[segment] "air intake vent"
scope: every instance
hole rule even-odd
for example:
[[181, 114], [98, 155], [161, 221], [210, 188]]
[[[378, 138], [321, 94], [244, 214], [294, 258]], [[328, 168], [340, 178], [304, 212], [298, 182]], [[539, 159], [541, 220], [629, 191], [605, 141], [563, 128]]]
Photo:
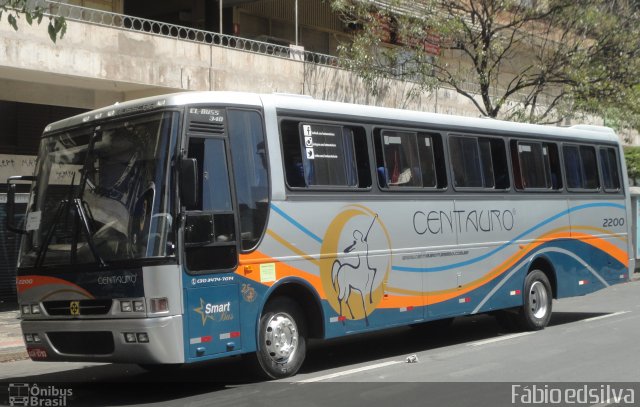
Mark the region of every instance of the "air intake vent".
[[218, 123], [204, 122], [193, 120], [189, 123], [188, 132], [204, 133], [211, 134], [224, 134], [225, 129], [224, 127], [224, 123]]
[[66, 316], [89, 315], [105, 315], [109, 313], [112, 305], [112, 299], [105, 299], [103, 300], [86, 300], [72, 301], [68, 300], [56, 301], [47, 301], [43, 302], [43, 305], [48, 314], [54, 316]]
[[54, 348], [61, 353], [80, 355], [105, 355], [112, 354], [115, 349], [113, 334], [107, 331], [85, 332], [63, 332], [48, 332], [46, 333]]

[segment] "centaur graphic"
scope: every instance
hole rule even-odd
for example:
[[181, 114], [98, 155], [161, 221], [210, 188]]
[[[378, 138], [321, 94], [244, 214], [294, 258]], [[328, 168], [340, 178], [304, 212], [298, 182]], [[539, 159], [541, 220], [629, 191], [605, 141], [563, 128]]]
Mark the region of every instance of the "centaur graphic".
[[348, 320], [365, 320], [365, 324], [369, 326], [369, 315], [374, 311], [384, 295], [384, 284], [389, 274], [391, 263], [391, 246], [388, 232], [377, 213], [361, 205], [350, 205], [334, 218], [326, 232], [322, 247], [321, 271], [323, 286], [327, 295], [327, 299], [344, 324]]
[[[376, 214], [364, 236], [360, 230], [353, 231], [353, 243], [344, 249], [344, 253], [348, 254], [355, 251], [355, 258], [349, 258], [343, 262], [337, 258], [332, 265], [332, 282], [334, 289], [338, 292], [339, 314], [342, 315], [343, 307], [343, 302], [345, 302], [353, 320], [354, 315], [348, 300], [353, 290], [358, 291], [362, 301], [362, 307], [366, 310], [365, 303], [365, 297], [368, 297], [369, 303], [373, 303], [372, 290], [377, 270], [369, 264], [369, 251], [368, 238], [372, 228], [379, 215]], [[369, 324], [366, 311], [365, 313], [365, 320], [367, 327]]]

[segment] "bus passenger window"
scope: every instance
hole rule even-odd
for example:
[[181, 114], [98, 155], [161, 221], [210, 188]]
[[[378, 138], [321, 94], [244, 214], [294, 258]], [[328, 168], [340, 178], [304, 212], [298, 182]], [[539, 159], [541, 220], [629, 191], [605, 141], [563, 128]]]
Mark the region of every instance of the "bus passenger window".
[[591, 146], [580, 146], [580, 153], [583, 165], [586, 184], [586, 189], [594, 190], [599, 188], [600, 186], [595, 148]]
[[416, 133], [389, 131], [381, 131], [382, 148], [384, 184], [390, 187], [422, 187], [422, 172], [420, 165], [418, 154], [417, 137]]
[[518, 155], [521, 172], [523, 189], [544, 189], [549, 188], [551, 184], [550, 179], [550, 175], [548, 159], [548, 151], [546, 147], [543, 147], [541, 143], [530, 143], [520, 142], [518, 145]]
[[514, 169], [514, 175], [516, 182], [516, 188], [520, 190], [526, 190], [530, 189], [541, 190], [558, 190], [562, 188], [562, 180], [559, 161], [558, 149], [555, 143], [546, 143], [512, 140], [511, 145], [512, 157]]
[[599, 180], [595, 148], [591, 146], [564, 145], [563, 150], [563, 155], [568, 188], [580, 190], [597, 190], [599, 187]]
[[480, 188], [484, 186], [482, 178], [482, 172], [477, 139], [470, 137], [460, 137], [454, 136], [450, 138], [450, 143], [451, 164], [453, 168], [454, 180], [454, 186], [459, 187], [473, 187]]
[[460, 136], [451, 136], [449, 142], [452, 168], [454, 176], [454, 186], [461, 187], [492, 189], [508, 189], [510, 185], [509, 174], [506, 156], [506, 151], [503, 140], [499, 138]]
[[370, 188], [372, 184], [370, 164], [369, 161], [369, 151], [367, 143], [367, 136], [365, 130], [360, 127], [345, 127], [344, 131], [352, 134], [352, 136], [354, 147], [357, 174], [358, 188]]
[[606, 192], [616, 192], [620, 190], [620, 179], [616, 151], [614, 148], [608, 148], [602, 147], [599, 149], [604, 188]]
[[371, 178], [366, 140], [366, 134], [362, 128], [330, 124], [283, 120], [281, 124], [281, 136], [283, 152], [283, 161], [287, 185], [291, 188], [334, 187], [369, 188], [371, 184]]
[[562, 174], [560, 162], [558, 146], [554, 143], [543, 143], [546, 147], [548, 152], [548, 156], [550, 169], [551, 181], [551, 188], [554, 190], [559, 190], [563, 188]]
[[432, 136], [425, 134], [418, 134], [418, 150], [422, 175], [423, 187], [434, 188], [438, 186], [438, 182], [436, 172], [436, 167], [434, 153], [434, 142]]

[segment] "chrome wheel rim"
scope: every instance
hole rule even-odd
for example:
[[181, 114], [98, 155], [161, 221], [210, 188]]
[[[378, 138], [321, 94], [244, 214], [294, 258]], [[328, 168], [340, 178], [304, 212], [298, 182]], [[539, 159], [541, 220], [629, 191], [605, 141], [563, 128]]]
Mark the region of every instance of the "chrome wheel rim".
[[546, 288], [544, 284], [539, 281], [535, 281], [532, 285], [530, 289], [529, 296], [529, 307], [534, 317], [538, 319], [541, 319], [545, 317], [548, 311], [548, 293]]
[[293, 357], [298, 347], [299, 333], [294, 320], [291, 316], [285, 313], [278, 313], [271, 316], [267, 322], [265, 328], [264, 345], [270, 358], [277, 363], [286, 363]]

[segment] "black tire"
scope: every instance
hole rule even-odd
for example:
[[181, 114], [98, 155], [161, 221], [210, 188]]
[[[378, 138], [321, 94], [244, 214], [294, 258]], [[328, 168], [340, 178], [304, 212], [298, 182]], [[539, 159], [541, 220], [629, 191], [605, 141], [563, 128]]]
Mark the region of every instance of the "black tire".
[[306, 356], [306, 326], [302, 311], [296, 302], [286, 297], [277, 297], [267, 303], [261, 316], [258, 335], [258, 349], [256, 353], [259, 365], [267, 376], [274, 379], [289, 377], [295, 375], [301, 366]]
[[550, 283], [546, 275], [541, 270], [534, 270], [529, 273], [525, 279], [524, 288], [524, 303], [518, 314], [516, 319], [521, 329], [531, 331], [542, 330], [547, 326], [552, 314], [552, 297], [553, 295]]

